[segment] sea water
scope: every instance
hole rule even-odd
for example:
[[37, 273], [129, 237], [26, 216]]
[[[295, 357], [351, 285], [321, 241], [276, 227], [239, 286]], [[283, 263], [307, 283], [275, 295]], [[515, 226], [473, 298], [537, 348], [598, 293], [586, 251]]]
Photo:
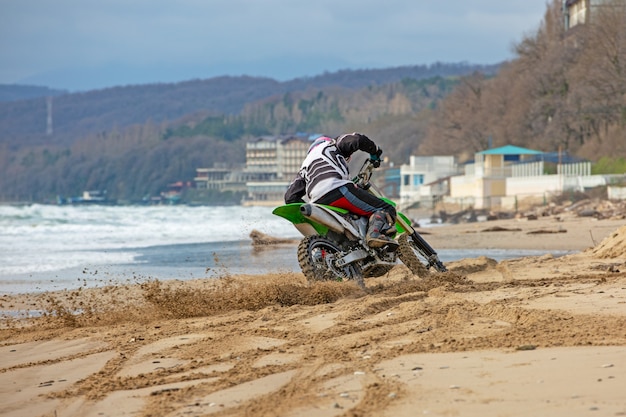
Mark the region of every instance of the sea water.
[[[155, 278], [181, 278], [213, 276], [219, 273], [249, 273], [267, 270], [269, 263], [263, 268], [256, 264], [262, 263], [262, 255], [253, 256], [250, 234], [254, 229], [273, 236], [297, 237], [298, 233], [290, 223], [272, 214], [269, 207], [226, 206], [222, 207], [160, 206], [42, 205], [34, 204], [21, 206], [0, 205], [0, 293], [23, 292], [75, 287], [83, 284], [84, 280], [99, 282], [106, 276], [118, 278], [144, 276]], [[292, 268], [291, 259], [286, 258], [287, 268]], [[273, 258], [272, 263], [281, 263], [280, 259]]]
[[[272, 214], [272, 207], [226, 206], [222, 207], [173, 205], [153, 206], [47, 205], [32, 204], [19, 206], [0, 205], [0, 294], [34, 292], [140, 281], [146, 279], [180, 279], [211, 278], [228, 274], [260, 274], [270, 272], [299, 271], [295, 244], [268, 249], [254, 249], [250, 235], [253, 229], [274, 237], [300, 239], [300, 235], [291, 223]], [[437, 250], [443, 262], [484, 255], [499, 260], [516, 257], [543, 254], [535, 251], [475, 250]]]

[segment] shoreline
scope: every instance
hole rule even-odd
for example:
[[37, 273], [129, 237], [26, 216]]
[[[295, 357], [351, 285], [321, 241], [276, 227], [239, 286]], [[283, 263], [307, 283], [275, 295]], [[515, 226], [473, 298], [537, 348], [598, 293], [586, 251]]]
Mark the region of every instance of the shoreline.
[[[138, 262], [115, 264], [89, 264], [61, 270], [13, 274], [2, 277], [4, 281], [2, 294], [13, 295], [31, 292], [27, 287], [32, 287], [37, 292], [71, 290], [84, 286], [85, 280], [89, 281], [88, 287], [122, 284], [142, 278], [152, 278], [162, 280], [183, 280], [216, 278], [222, 275], [254, 274], [259, 275], [278, 272], [300, 272], [294, 250], [299, 239], [290, 239], [291, 243], [282, 243], [277, 245], [255, 246], [251, 240], [181, 244], [175, 244], [187, 247], [183, 263], [166, 252], [173, 245], [162, 245], [143, 248], [124, 249], [138, 254]], [[418, 231], [446, 263], [469, 257], [489, 256], [499, 261], [513, 257], [540, 256], [546, 253], [563, 256], [580, 252], [600, 242], [626, 221], [622, 220], [600, 220], [570, 216], [545, 216], [535, 220], [521, 219], [494, 220], [453, 224], [440, 224], [418, 228]], [[243, 266], [239, 264], [241, 259], [247, 260]], [[475, 253], [464, 253], [466, 249]], [[537, 251], [528, 255], [527, 251]], [[505, 253], [498, 254], [499, 249]]]

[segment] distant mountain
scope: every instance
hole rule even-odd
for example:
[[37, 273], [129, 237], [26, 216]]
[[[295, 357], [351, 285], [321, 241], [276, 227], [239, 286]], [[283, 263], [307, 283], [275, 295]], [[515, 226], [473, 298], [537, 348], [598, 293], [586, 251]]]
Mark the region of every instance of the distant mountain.
[[9, 102], [14, 101], [27, 100], [42, 97], [57, 96], [68, 93], [66, 92], [68, 91], [53, 89], [47, 87], [28, 85], [10, 85], [0, 84], [0, 102]]
[[[432, 65], [410, 66], [385, 69], [359, 70], [346, 70], [282, 82], [267, 78], [243, 76], [235, 77], [222, 77], [165, 84], [152, 84], [117, 87], [78, 93], [50, 94], [58, 90], [41, 89], [32, 91], [32, 98], [0, 102], [0, 144], [6, 143], [13, 148], [43, 144], [68, 145], [86, 135], [97, 132], [105, 132], [151, 121], [157, 123], [171, 121], [193, 113], [204, 113], [220, 115], [237, 115], [247, 103], [290, 92], [335, 87], [353, 89], [386, 84], [409, 78], [419, 80], [436, 76], [449, 77], [462, 76], [477, 72], [492, 76], [498, 71], [499, 65], [476, 65], [465, 63], [437, 63]], [[52, 107], [52, 135], [47, 135], [48, 119], [46, 97], [54, 95]], [[8, 91], [15, 90], [18, 86], [3, 86]], [[23, 94], [31, 87], [24, 86]]]
[[350, 67], [349, 63], [325, 54], [312, 56], [310, 50], [300, 56], [289, 54], [266, 56], [259, 59], [252, 59], [245, 62], [225, 61], [198, 64], [191, 62], [174, 61], [157, 65], [125, 62], [109, 62], [90, 65], [84, 65], [74, 62], [70, 66], [37, 72], [15, 82], [19, 84], [40, 85], [77, 92], [133, 85], [175, 83], [185, 80], [214, 78], [225, 75], [235, 76], [246, 75], [253, 77], [273, 78], [278, 81], [285, 81], [300, 77], [307, 77], [328, 72], [338, 71]]

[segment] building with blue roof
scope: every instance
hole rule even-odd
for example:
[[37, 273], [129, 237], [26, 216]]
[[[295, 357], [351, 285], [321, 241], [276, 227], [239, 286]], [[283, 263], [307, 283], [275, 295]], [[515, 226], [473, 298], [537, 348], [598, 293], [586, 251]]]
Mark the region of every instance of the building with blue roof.
[[522, 156], [527, 155], [539, 155], [543, 154], [543, 152], [512, 145], [507, 145], [502, 147], [494, 148], [479, 152], [476, 154], [483, 155], [499, 155], [511, 157], [518, 159]]
[[[516, 208], [520, 200], [527, 199], [534, 203], [539, 199], [545, 201], [547, 196], [560, 194], [567, 190], [575, 190], [584, 191], [584, 189], [607, 184], [603, 176], [591, 176], [591, 166], [590, 162], [570, 157], [566, 154], [544, 152], [512, 145], [500, 146], [475, 153], [474, 161], [465, 165], [465, 175], [450, 177], [450, 194], [446, 201], [476, 208]], [[547, 163], [556, 165], [556, 174], [547, 174]]]

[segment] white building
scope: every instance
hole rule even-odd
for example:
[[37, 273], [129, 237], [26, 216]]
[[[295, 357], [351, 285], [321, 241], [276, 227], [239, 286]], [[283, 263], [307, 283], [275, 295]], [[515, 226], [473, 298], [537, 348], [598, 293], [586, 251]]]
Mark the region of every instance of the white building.
[[400, 169], [400, 199], [399, 203], [401, 207], [407, 207], [418, 202], [422, 203], [431, 202], [436, 199], [449, 193], [448, 186], [448, 181], [442, 181], [448, 177], [458, 174], [458, 167], [454, 156], [411, 156], [409, 164], [403, 164]]
[[201, 189], [216, 190], [222, 192], [226, 191], [247, 192], [243, 205], [275, 205], [282, 204], [285, 192], [289, 184], [297, 173], [311, 143], [308, 137], [296, 136], [263, 136], [246, 143], [246, 162], [245, 167], [229, 168], [218, 163], [212, 168], [197, 168], [195, 180], [196, 188]]
[[606, 0], [563, 0], [563, 12], [565, 20], [565, 29], [568, 30], [582, 24], [588, 24], [592, 19], [592, 15], [596, 12], [598, 7], [610, 7], [610, 3]]
[[233, 168], [221, 167], [219, 165], [212, 168], [196, 168], [196, 176], [194, 180], [197, 189], [203, 190], [201, 189], [214, 190], [224, 192], [228, 191], [235, 192], [239, 192], [246, 191], [245, 183], [248, 179], [243, 171], [243, 167]]
[[284, 194], [288, 186], [299, 170], [311, 143], [308, 137], [293, 136], [285, 137], [261, 137], [246, 144], [246, 167], [245, 172], [258, 176], [246, 183], [248, 194], [246, 199], [242, 204], [247, 205], [277, 205], [283, 203]]
[[590, 188], [606, 184], [606, 177], [598, 175], [591, 176], [590, 162], [556, 163], [556, 174], [546, 174], [545, 162], [541, 157], [546, 154], [539, 151], [510, 145], [475, 153], [475, 161], [465, 166], [465, 175], [455, 176], [450, 179], [450, 195], [444, 201], [467, 207], [471, 206], [475, 208], [497, 208], [514, 209], [521, 200], [546, 200], [553, 195], [561, 194], [569, 190], [582, 191], [586, 188]]

